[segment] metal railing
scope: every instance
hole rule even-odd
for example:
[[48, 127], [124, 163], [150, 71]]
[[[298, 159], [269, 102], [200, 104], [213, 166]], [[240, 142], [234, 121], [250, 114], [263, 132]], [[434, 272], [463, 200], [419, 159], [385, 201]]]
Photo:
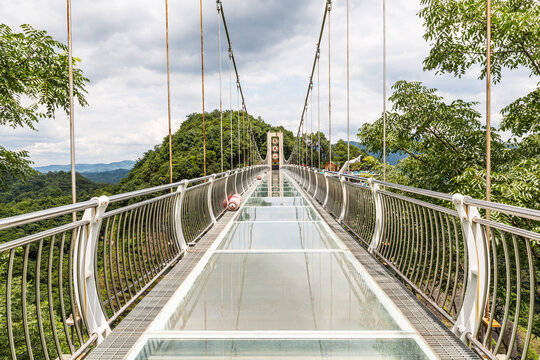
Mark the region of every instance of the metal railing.
[[[482, 356], [492, 359], [523, 359], [534, 358], [530, 345], [540, 317], [540, 286], [537, 272], [540, 267], [540, 234], [529, 230], [539, 226], [540, 211], [473, 199], [459, 194], [446, 194], [365, 178], [292, 165], [288, 165], [283, 168], [317, 201], [325, 208], [376, 257], [399, 278], [467, 344]], [[481, 215], [490, 210], [492, 221]]]
[[[110, 333], [111, 329], [174, 264], [181, 259], [188, 245], [200, 239], [224, 212], [230, 195], [244, 191], [267, 166], [260, 165], [108, 197], [104, 196], [80, 203], [12, 217], [0, 220], [0, 329], [0, 358], [23, 359], [76, 359], [87, 353]], [[78, 221], [72, 221], [71, 213], [77, 213]]]

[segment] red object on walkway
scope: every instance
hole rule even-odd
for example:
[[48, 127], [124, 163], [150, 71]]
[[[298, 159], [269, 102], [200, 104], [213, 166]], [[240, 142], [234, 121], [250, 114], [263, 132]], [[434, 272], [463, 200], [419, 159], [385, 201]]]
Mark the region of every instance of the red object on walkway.
[[241, 195], [237, 194], [234, 194], [229, 200], [227, 207], [228, 210], [231, 211], [236, 211], [240, 207], [241, 199]]

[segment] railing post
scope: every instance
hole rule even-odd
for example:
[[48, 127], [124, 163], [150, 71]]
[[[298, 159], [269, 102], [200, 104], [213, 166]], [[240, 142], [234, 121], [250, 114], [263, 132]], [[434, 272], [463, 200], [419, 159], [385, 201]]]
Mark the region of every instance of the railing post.
[[75, 266], [73, 268], [76, 292], [75, 292], [77, 304], [81, 314], [88, 327], [88, 331], [90, 335], [97, 334], [97, 344], [101, 343], [104, 339], [111, 331], [101, 305], [100, 295], [97, 290], [96, 277], [99, 275], [94, 273], [95, 268], [94, 263], [103, 215], [109, 202], [108, 196], [102, 196], [94, 199], [98, 201], [97, 207], [86, 209], [81, 220], [89, 221], [89, 224], [81, 228], [76, 239], [75, 250]]
[[307, 180], [308, 184], [306, 190], [306, 191], [308, 194], [311, 187], [311, 177], [310, 172], [311, 174], [311, 169], [309, 168], [307, 168]]
[[207, 199], [207, 205], [209, 210], [209, 214], [211, 218], [214, 225], [218, 222], [217, 221], [212, 207], [212, 193], [214, 185], [216, 174], [212, 174], [209, 180], [210, 184], [208, 188]]
[[226, 199], [228, 200], [227, 187], [228, 189], [228, 183], [230, 179], [230, 176], [231, 170], [228, 170], [225, 175], [224, 187], [224, 191]]
[[372, 178], [368, 178], [368, 183], [371, 189], [373, 197], [375, 208], [375, 226], [373, 236], [369, 245], [368, 250], [372, 255], [377, 248], [378, 248], [382, 235], [383, 224], [384, 218], [382, 206], [382, 202], [381, 197], [379, 193], [380, 188], [379, 188], [378, 184], [374, 183]]
[[178, 245], [181, 250], [187, 249], [187, 243], [183, 234], [182, 225], [182, 207], [187, 187], [188, 183], [187, 180], [182, 180], [178, 188], [177, 187], [177, 192], [179, 195], [177, 198], [175, 219], [176, 225], [175, 227], [176, 229]]
[[315, 189], [314, 193], [312, 197], [314, 198], [312, 199], [316, 199], [316, 197], [318, 190], [319, 186], [318, 185], [318, 181], [319, 177], [318, 174], [318, 170], [316, 170], [314, 171], [315, 181]]
[[339, 174], [339, 177], [342, 190], [342, 200], [343, 198], [341, 212], [339, 217], [338, 220], [339, 223], [342, 223], [343, 220], [345, 215], [347, 204], [347, 193], [345, 183], [345, 177], [341, 174]]
[[323, 204], [322, 203], [323, 208], [325, 208], [329, 197], [329, 185], [328, 176], [329, 176], [327, 172], [324, 172], [324, 176], [326, 185], [326, 191], [325, 198]]
[[238, 194], [237, 179], [239, 170], [237, 169], [235, 169], [234, 172], [234, 180], [233, 178], [234, 190], [235, 194]]
[[484, 312], [484, 308], [488, 297], [490, 277], [490, 268], [489, 253], [485, 236], [480, 225], [472, 220], [476, 218], [481, 218], [478, 209], [474, 206], [467, 205], [463, 202], [466, 197], [460, 194], [454, 194], [452, 198], [454, 204], [457, 210], [461, 224], [464, 238], [467, 248], [468, 258], [468, 263], [467, 284], [462, 306], [452, 330], [464, 342], [468, 344], [467, 335], [475, 336], [480, 326]]

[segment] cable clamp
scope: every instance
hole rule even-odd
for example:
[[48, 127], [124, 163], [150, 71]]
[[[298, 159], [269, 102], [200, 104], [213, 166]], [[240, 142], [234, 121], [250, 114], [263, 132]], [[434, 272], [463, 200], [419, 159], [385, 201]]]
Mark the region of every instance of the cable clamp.
[[220, 0], [216, 0], [216, 4], [218, 13], [221, 11], [222, 5], [222, 1]]
[[332, 0], [327, 0], [327, 11], [331, 11], [332, 9]]

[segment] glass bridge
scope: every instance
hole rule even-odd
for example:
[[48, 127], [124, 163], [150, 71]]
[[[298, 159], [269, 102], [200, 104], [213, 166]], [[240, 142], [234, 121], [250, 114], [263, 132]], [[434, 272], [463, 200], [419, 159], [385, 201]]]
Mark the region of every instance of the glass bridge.
[[228, 224], [129, 353], [128, 359], [353, 359], [436, 359], [434, 354], [405, 318], [302, 194], [291, 179], [280, 172], [273, 171], [264, 177], [249, 196], [234, 218]]

